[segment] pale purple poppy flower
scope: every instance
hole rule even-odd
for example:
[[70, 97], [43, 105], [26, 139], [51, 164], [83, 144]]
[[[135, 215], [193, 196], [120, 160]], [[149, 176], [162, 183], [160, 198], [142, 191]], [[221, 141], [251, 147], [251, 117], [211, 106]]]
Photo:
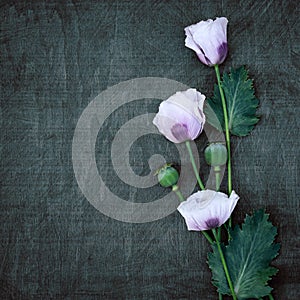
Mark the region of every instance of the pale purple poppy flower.
[[188, 230], [194, 231], [198, 231], [209, 230], [220, 226], [226, 222], [229, 218], [237, 203], [239, 196], [233, 190], [229, 198], [225, 193], [218, 192], [211, 190], [204, 190], [195, 193], [190, 196], [187, 200], [181, 203], [177, 209], [184, 218], [187, 224]]
[[185, 40], [185, 46], [195, 51], [197, 55], [201, 62], [209, 66], [214, 66], [214, 65], [223, 63], [227, 55], [228, 50], [227, 43], [227, 26], [228, 20], [224, 17], [214, 19], [214, 21], [210, 19], [206, 21], [201, 21], [197, 24], [191, 25], [185, 28], [186, 39]]
[[166, 138], [175, 143], [179, 143], [196, 139], [200, 134], [202, 132], [205, 121], [205, 116], [203, 112], [203, 108], [205, 96], [195, 89], [188, 89], [188, 90], [176, 93], [160, 104], [159, 111], [154, 118], [153, 123]]

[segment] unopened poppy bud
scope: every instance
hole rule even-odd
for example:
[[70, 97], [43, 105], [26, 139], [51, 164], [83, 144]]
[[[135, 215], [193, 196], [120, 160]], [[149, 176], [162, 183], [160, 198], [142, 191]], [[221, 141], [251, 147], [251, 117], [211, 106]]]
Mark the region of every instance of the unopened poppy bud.
[[158, 178], [159, 183], [164, 187], [171, 187], [177, 184], [179, 177], [178, 171], [169, 164], [166, 164], [156, 172], [156, 174]]
[[225, 145], [221, 143], [212, 143], [205, 149], [204, 153], [205, 159], [207, 163], [208, 164], [214, 167], [221, 166], [227, 163], [227, 149]]
[[203, 112], [203, 105], [206, 97], [195, 89], [187, 89], [189, 90], [177, 92], [166, 100], [161, 103], [159, 107], [159, 111], [153, 120], [153, 124], [158, 128], [159, 132], [163, 134], [167, 139], [175, 143], [180, 143], [196, 139], [200, 135], [203, 130], [203, 127], [205, 123], [205, 116]]

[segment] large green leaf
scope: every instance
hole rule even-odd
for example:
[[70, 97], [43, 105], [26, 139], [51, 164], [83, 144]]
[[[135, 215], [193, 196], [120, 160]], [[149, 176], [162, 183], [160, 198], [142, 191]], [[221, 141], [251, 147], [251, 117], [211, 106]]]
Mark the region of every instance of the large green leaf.
[[[239, 299], [257, 298], [266, 296], [271, 292], [272, 288], [267, 285], [272, 276], [276, 274], [277, 269], [270, 266], [270, 262], [278, 255], [280, 245], [274, 243], [274, 239], [277, 233], [277, 229], [268, 220], [268, 215], [262, 210], [256, 212], [251, 216], [246, 216], [244, 223], [241, 229], [238, 225], [231, 233], [232, 238], [227, 246], [222, 245], [223, 251], [235, 292]], [[219, 253], [216, 245], [213, 245], [213, 252], [208, 255], [208, 262], [213, 274], [213, 283], [218, 289], [220, 293], [230, 295], [230, 291], [221, 262]]]
[[[254, 94], [253, 81], [248, 78], [248, 71], [243, 67], [236, 69], [231, 69], [229, 74], [224, 73], [222, 81], [222, 88], [223, 88], [226, 100], [229, 125], [229, 129], [232, 134], [238, 136], [245, 136], [249, 134], [259, 120], [256, 112], [259, 102]], [[208, 123], [220, 130], [220, 126], [225, 130], [223, 110], [222, 109], [222, 103], [218, 85], [214, 85], [214, 93], [213, 97], [207, 100], [207, 104], [205, 108], [205, 112]], [[215, 112], [215, 115], [211, 112]]]

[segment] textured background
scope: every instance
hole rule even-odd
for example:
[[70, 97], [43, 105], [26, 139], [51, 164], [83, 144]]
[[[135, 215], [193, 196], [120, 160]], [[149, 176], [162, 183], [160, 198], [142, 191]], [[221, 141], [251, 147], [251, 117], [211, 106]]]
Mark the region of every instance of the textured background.
[[[156, 222], [141, 224], [129, 224], [110, 219], [99, 212], [87, 201], [78, 188], [72, 168], [71, 149], [72, 138], [77, 121], [85, 107], [97, 94], [111, 86], [128, 79], [147, 76], [166, 77], [197, 88], [210, 96], [215, 77], [212, 70], [200, 64], [193, 52], [184, 46], [184, 27], [202, 19], [225, 16], [229, 19], [228, 33], [230, 53], [223, 67], [247, 65], [254, 80], [257, 95], [261, 102], [260, 109], [261, 121], [251, 135], [241, 140], [233, 139], [233, 152], [234, 186], [241, 198], [233, 217], [237, 221], [254, 209], [265, 207], [271, 214], [271, 221], [280, 228], [277, 240], [283, 244], [280, 255], [273, 264], [281, 270], [272, 281], [275, 299], [299, 299], [300, 292], [299, 200], [298, 180], [299, 176], [299, 46], [299, 1], [241, 1], [233, 0], [211, 1], [1, 1], [0, 21], [1, 25], [1, 156], [0, 299], [216, 299], [217, 295], [210, 283], [210, 273], [206, 264], [207, 242], [197, 233], [188, 233], [183, 220], [177, 212]], [[132, 165], [138, 174], [147, 173], [147, 157], [155, 150], [142, 140], [132, 150]], [[109, 170], [109, 153], [103, 152], [99, 168], [111, 189], [124, 190], [115, 184], [116, 180]], [[110, 127], [119, 126], [112, 117], [101, 131], [109, 143]], [[124, 117], [130, 113], [139, 114], [139, 107], [131, 107], [123, 112]], [[144, 108], [153, 110], [153, 104], [149, 103]], [[157, 139], [157, 143], [164, 143], [164, 139]], [[122, 123], [122, 114], [117, 121]]]

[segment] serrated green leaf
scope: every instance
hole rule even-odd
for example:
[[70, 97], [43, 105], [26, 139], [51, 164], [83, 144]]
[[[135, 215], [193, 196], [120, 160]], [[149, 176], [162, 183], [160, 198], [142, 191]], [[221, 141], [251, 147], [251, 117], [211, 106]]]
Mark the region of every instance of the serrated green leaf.
[[214, 127], [219, 131], [222, 132], [224, 124], [220, 123], [222, 122], [222, 120], [220, 121], [218, 116], [223, 113], [222, 110], [222, 106], [221, 109], [220, 107], [221, 111], [217, 111], [218, 107], [211, 108], [213, 107], [206, 101], [204, 105], [204, 111], [206, 118], [207, 122]]
[[[248, 73], [244, 66], [237, 69], [231, 69], [229, 74], [224, 73], [222, 81], [222, 88], [223, 88], [226, 100], [229, 125], [229, 129], [232, 134], [238, 136], [246, 136], [252, 131], [255, 125], [259, 120], [256, 112], [259, 102], [254, 94], [253, 81], [248, 78]], [[214, 85], [214, 93], [213, 97], [207, 100], [208, 105], [206, 107], [204, 111], [206, 115], [208, 123], [209, 123], [220, 131], [220, 126], [225, 130], [223, 110], [222, 109], [222, 103], [218, 85]], [[211, 112], [210, 109], [212, 109], [217, 117], [216, 119]]]
[[[212, 283], [217, 287], [218, 293], [230, 295], [231, 293], [227, 281], [221, 260], [216, 243], [215, 242], [212, 246], [213, 252], [209, 253], [208, 256], [208, 265], [212, 272]], [[223, 251], [224, 254], [225, 252], [225, 247], [222, 243], [221, 247]]]
[[[277, 273], [277, 269], [270, 266], [270, 262], [278, 255], [280, 245], [274, 243], [274, 239], [277, 233], [277, 229], [268, 220], [268, 215], [262, 210], [256, 212], [251, 216], [246, 216], [244, 223], [241, 228], [237, 225], [231, 233], [232, 238], [227, 247], [223, 246], [223, 251], [235, 292], [239, 300], [240, 299], [258, 298], [266, 296], [271, 292], [272, 288], [268, 286], [268, 281]], [[219, 254], [215, 245], [213, 245], [213, 252], [208, 255], [208, 262], [213, 274], [213, 284], [217, 287], [219, 292], [223, 294], [230, 294], [230, 290], [222, 266]]]

